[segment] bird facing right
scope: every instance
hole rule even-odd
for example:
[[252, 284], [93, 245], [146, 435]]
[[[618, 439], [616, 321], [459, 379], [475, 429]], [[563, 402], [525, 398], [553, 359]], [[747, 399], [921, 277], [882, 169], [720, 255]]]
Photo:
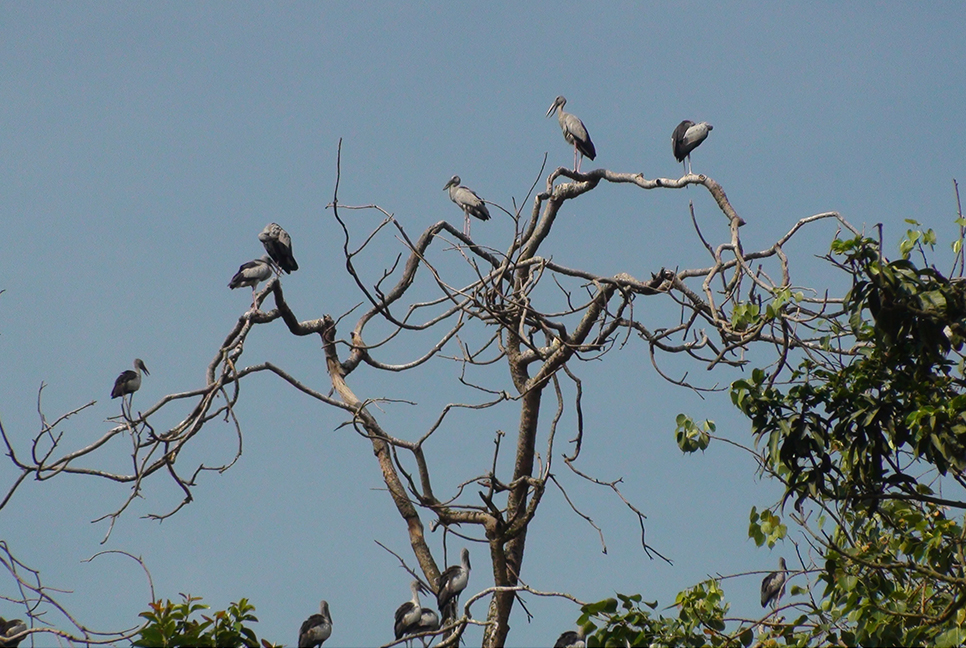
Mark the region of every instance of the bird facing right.
[[461, 564], [447, 567], [439, 577], [437, 595], [438, 606], [444, 623], [448, 620], [456, 619], [457, 613], [457, 606], [460, 593], [466, 588], [471, 568], [468, 549], [464, 547], [461, 551]]
[[320, 613], [311, 615], [307, 620], [302, 623], [299, 631], [298, 648], [311, 648], [322, 645], [326, 639], [330, 637], [332, 629], [332, 622], [327, 601], [323, 599], [320, 604]]
[[783, 594], [787, 577], [786, 572], [787, 567], [784, 558], [780, 556], [779, 563], [779, 570], [768, 574], [763, 580], [761, 586], [761, 604], [763, 608], [767, 607], [770, 603], [775, 607]]
[[695, 123], [689, 120], [683, 120], [674, 130], [671, 137], [672, 148], [675, 159], [682, 164], [687, 157], [687, 168], [689, 175], [691, 172], [690, 153], [706, 139], [713, 126], [706, 122]]

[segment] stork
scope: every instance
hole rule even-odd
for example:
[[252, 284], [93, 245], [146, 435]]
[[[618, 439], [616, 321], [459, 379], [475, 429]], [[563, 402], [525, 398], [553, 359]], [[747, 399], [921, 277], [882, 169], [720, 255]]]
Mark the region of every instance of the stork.
[[446, 184], [443, 189], [448, 191], [450, 199], [463, 210], [465, 219], [464, 226], [464, 234], [470, 236], [470, 216], [473, 216], [483, 221], [489, 220], [491, 217], [483, 200], [472, 190], [465, 186], [461, 185], [461, 179], [458, 175], [454, 175]]
[[[409, 587], [413, 594], [412, 598], [396, 608], [396, 621], [391, 628], [396, 634], [396, 640], [401, 639], [405, 636], [418, 632], [419, 624], [423, 617], [423, 609], [419, 602], [419, 593], [423, 588], [423, 584], [415, 579]], [[407, 640], [406, 645], [408, 646], [410, 642]]]
[[[128, 401], [133, 400], [133, 393], [140, 389], [142, 378], [142, 370], [145, 374], [150, 375], [150, 373], [141, 359], [137, 358], [133, 362], [135, 370], [124, 370], [116, 379], [111, 394], [112, 399], [122, 397], [122, 414], [124, 409], [125, 399], [128, 395], [132, 395]], [[130, 401], [128, 407], [128, 414], [130, 419]]]
[[586, 630], [584, 626], [579, 626], [577, 631], [566, 631], [559, 636], [554, 645], [554, 648], [585, 648], [586, 644], [585, 640]]
[[713, 126], [706, 122], [695, 123], [689, 120], [683, 120], [675, 129], [671, 136], [673, 154], [677, 161], [683, 163], [687, 157], [687, 172], [691, 174], [691, 166], [690, 153], [706, 139]]
[[461, 551], [461, 564], [447, 567], [439, 577], [437, 595], [438, 608], [442, 616], [442, 621], [445, 622], [456, 618], [458, 599], [459, 595], [467, 586], [471, 568], [468, 549], [464, 547]]
[[327, 601], [323, 599], [320, 604], [320, 613], [311, 615], [307, 620], [302, 623], [299, 631], [298, 648], [310, 648], [322, 645], [326, 639], [330, 637], [332, 629], [332, 622]]
[[257, 285], [262, 281], [268, 280], [273, 275], [273, 263], [269, 255], [263, 255], [262, 257], [245, 263], [240, 266], [238, 271], [232, 278], [228, 285], [229, 289], [234, 289], [245, 286], [252, 286], [252, 308], [255, 308], [255, 296]]
[[777, 608], [778, 601], [784, 593], [785, 583], [787, 579], [786, 570], [786, 564], [784, 558], [780, 556], [779, 563], [779, 570], [768, 574], [763, 580], [761, 586], [761, 604], [764, 609], [770, 604]]
[[[434, 632], [440, 628], [440, 620], [436, 611], [431, 608], [421, 607], [421, 616], [418, 625], [413, 629], [413, 634], [428, 632]], [[433, 637], [421, 637], [424, 648], [426, 648], [431, 641]]]
[[21, 619], [15, 619], [7, 621], [0, 616], [0, 648], [17, 648], [26, 635], [15, 638], [13, 638], [27, 631], [27, 626]]
[[268, 254], [279, 268], [289, 274], [300, 268], [293, 255], [291, 237], [281, 226], [273, 222], [268, 224], [258, 236]]
[[[547, 112], [547, 118], [556, 111], [558, 112], [558, 121], [566, 141], [574, 146], [574, 170], [579, 172], [579, 164], [584, 156], [594, 161], [596, 154], [595, 147], [583, 122], [575, 115], [565, 112], [563, 108], [567, 101], [565, 97], [558, 96]], [[580, 159], [577, 158], [580, 153]]]

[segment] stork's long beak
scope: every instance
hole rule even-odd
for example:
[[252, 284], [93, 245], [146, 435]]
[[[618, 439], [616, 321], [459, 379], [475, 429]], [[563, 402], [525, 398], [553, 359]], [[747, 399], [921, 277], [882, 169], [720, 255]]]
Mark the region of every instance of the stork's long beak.
[[548, 110], [546, 117], [549, 117], [554, 112], [558, 105], [559, 104], [555, 101]]
[[142, 362], [141, 368], [146, 375], [150, 375], [150, 373], [145, 365]]

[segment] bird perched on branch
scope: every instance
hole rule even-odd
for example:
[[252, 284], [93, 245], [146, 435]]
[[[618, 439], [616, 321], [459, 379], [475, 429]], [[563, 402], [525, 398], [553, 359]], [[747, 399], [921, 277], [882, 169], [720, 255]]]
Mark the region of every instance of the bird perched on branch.
[[577, 631], [566, 631], [560, 635], [554, 645], [554, 648], [585, 648], [586, 644], [585, 640], [586, 630], [583, 626], [579, 626]]
[[690, 153], [706, 139], [713, 126], [706, 122], [695, 123], [689, 120], [683, 120], [675, 129], [671, 136], [673, 154], [676, 160], [683, 163], [687, 157], [687, 172], [691, 174], [691, 166]]
[[240, 266], [238, 271], [232, 278], [228, 285], [229, 289], [234, 289], [245, 286], [252, 286], [252, 307], [255, 308], [255, 296], [257, 285], [262, 281], [268, 280], [273, 275], [273, 263], [271, 259], [268, 255], [263, 255], [262, 257], [245, 263]]
[[466, 588], [471, 568], [468, 549], [464, 547], [461, 551], [461, 564], [447, 567], [439, 577], [437, 593], [437, 600], [443, 623], [456, 618], [459, 594]]
[[786, 572], [786, 564], [784, 558], [780, 556], [779, 563], [779, 571], [773, 572], [767, 575], [763, 580], [761, 586], [761, 604], [764, 609], [771, 603], [775, 608], [784, 591], [787, 577]]
[[448, 191], [449, 196], [452, 201], [463, 210], [465, 219], [464, 226], [464, 232], [468, 237], [470, 233], [470, 215], [483, 221], [489, 220], [491, 217], [483, 200], [472, 190], [467, 187], [460, 184], [461, 179], [458, 175], [454, 175], [446, 184], [443, 189]]
[[422, 609], [419, 598], [419, 591], [424, 588], [419, 580], [414, 580], [411, 584], [412, 599], [404, 603], [397, 608], [394, 619], [394, 629], [395, 639], [398, 640], [407, 635], [417, 632], [422, 618]]
[[8, 621], [0, 617], [0, 647], [5, 648], [17, 648], [24, 637], [13, 639], [15, 636], [27, 631], [27, 626], [21, 619], [15, 619]]
[[[116, 379], [111, 394], [112, 399], [122, 397], [122, 415], [126, 397], [139, 390], [142, 379], [142, 370], [145, 374], [150, 375], [150, 373], [141, 359], [138, 358], [134, 360], [134, 371], [130, 370], [123, 371]], [[130, 403], [128, 407], [130, 412]]]
[[[594, 161], [596, 155], [595, 147], [583, 122], [575, 115], [565, 112], [563, 108], [567, 101], [565, 97], [558, 96], [547, 112], [547, 118], [557, 110], [558, 116], [558, 121], [566, 141], [574, 146], [574, 170], [579, 172], [580, 162], [584, 156]], [[580, 153], [580, 159], [577, 158]]]
[[268, 254], [279, 268], [288, 274], [300, 269], [293, 255], [291, 236], [277, 223], [272, 222], [266, 226], [258, 236]]
[[[420, 621], [413, 630], [413, 634], [436, 631], [440, 628], [440, 620], [436, 611], [430, 608], [422, 607]], [[432, 637], [421, 637], [422, 645], [426, 648], [431, 641]]]
[[299, 631], [298, 648], [310, 648], [322, 645], [326, 639], [330, 637], [332, 629], [332, 622], [327, 601], [323, 599], [320, 604], [320, 613], [311, 615], [307, 620], [302, 623]]

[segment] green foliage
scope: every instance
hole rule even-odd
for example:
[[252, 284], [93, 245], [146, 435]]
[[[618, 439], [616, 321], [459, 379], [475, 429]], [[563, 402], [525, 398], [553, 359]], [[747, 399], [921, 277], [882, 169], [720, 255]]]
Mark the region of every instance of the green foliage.
[[716, 430], [714, 422], [710, 420], [706, 420], [703, 425], [699, 426], [691, 418], [684, 414], [679, 414], [676, 418], [676, 427], [675, 434], [676, 442], [684, 453], [693, 453], [699, 450], [704, 451], [708, 446], [710, 442], [710, 434]]
[[[758, 546], [774, 547], [789, 536], [782, 514], [796, 521], [816, 562], [793, 574], [780, 608], [761, 619], [730, 619], [719, 580], [706, 581], [677, 595], [678, 617], [653, 616], [636, 597], [623, 596], [586, 607], [580, 620], [598, 619], [590, 645], [720, 646], [909, 645], [962, 646], [966, 641], [966, 387], [962, 349], [966, 333], [966, 280], [946, 278], [927, 260], [936, 243], [935, 233], [910, 220], [912, 226], [900, 244], [900, 260], [883, 259], [877, 241], [863, 237], [833, 241], [831, 263], [851, 275], [852, 285], [839, 311], [822, 313], [815, 344], [780, 365], [791, 368], [783, 378], [759, 368], [731, 386], [732, 403], [748, 416], [762, 475], [779, 480], [786, 489], [781, 501], [767, 508], [751, 510], [748, 534]], [[734, 329], [745, 332], [784, 316], [785, 305], [804, 298], [784, 288], [775, 292], [766, 306], [746, 302], [732, 311]], [[707, 446], [708, 432], [685, 415], [678, 415], [675, 435], [682, 452], [692, 453]], [[921, 266], [910, 260], [914, 251], [922, 256]]]
[[140, 614], [147, 621], [133, 645], [153, 648], [185, 646], [234, 647], [240, 646], [253, 647], [263, 646], [267, 648], [273, 645], [263, 639], [260, 644], [253, 630], [246, 625], [259, 621], [253, 614], [255, 608], [244, 598], [229, 606], [227, 610], [215, 612], [212, 616], [200, 615], [200, 620], [192, 617], [196, 612], [207, 610], [208, 606], [200, 603], [201, 598], [182, 594], [182, 602], [173, 604], [170, 600], [151, 602], [149, 610]]

